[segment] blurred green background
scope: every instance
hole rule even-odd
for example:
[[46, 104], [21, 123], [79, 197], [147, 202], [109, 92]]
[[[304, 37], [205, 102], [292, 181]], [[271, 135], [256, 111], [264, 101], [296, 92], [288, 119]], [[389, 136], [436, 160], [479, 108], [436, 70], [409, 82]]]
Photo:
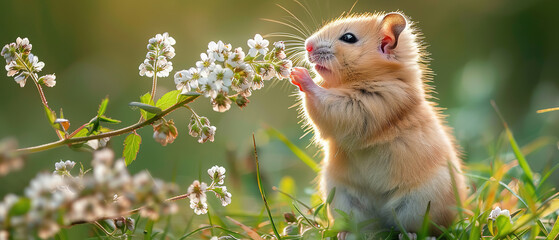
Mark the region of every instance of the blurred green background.
[[[140, 114], [126, 105], [151, 89], [151, 79], [139, 76], [138, 67], [145, 57], [147, 40], [158, 33], [168, 32], [177, 42], [171, 77], [159, 79], [158, 95], [174, 88], [172, 73], [193, 66], [210, 41], [222, 40], [247, 49], [246, 41], [257, 33], [296, 32], [282, 25], [268, 22], [261, 19], [289, 20], [288, 14], [275, 4], [280, 4], [302, 19], [312, 29], [316, 29], [313, 18], [319, 23], [337, 17], [352, 7], [354, 1], [336, 1], [302, 0], [312, 13], [312, 18], [295, 1], [231, 1], [224, 0], [202, 1], [50, 1], [38, 0], [12, 1], [2, 0], [0, 4], [0, 45], [12, 42], [18, 37], [28, 37], [33, 45], [33, 53], [46, 64], [43, 73], [57, 73], [57, 86], [45, 90], [50, 106], [54, 109], [63, 108], [74, 129], [93, 117], [102, 98], [109, 95], [110, 101], [107, 116], [122, 120], [123, 124], [108, 127], [119, 128], [136, 122]], [[464, 160], [468, 163], [489, 163], [489, 159], [495, 154], [503, 127], [490, 104], [491, 99], [495, 100], [521, 146], [547, 135], [549, 140], [546, 146], [527, 157], [535, 170], [540, 170], [558, 162], [559, 111], [537, 115], [535, 110], [559, 106], [559, 34], [557, 30], [559, 2], [555, 0], [529, 1], [494, 0], [490, 1], [375, 1], [361, 0], [356, 5], [353, 12], [390, 11], [401, 10], [415, 21], [425, 37], [432, 60], [430, 65], [435, 74], [436, 97], [448, 116], [448, 121], [464, 151]], [[214, 113], [207, 99], [201, 98], [192, 105], [200, 114], [208, 117], [217, 128], [216, 142], [201, 144], [187, 134], [187, 121], [191, 115], [184, 109], [171, 114], [179, 129], [179, 136], [174, 143], [164, 147], [153, 141], [151, 127], [140, 130], [143, 140], [138, 158], [129, 168], [133, 173], [147, 168], [154, 177], [176, 181], [184, 190], [199, 174], [215, 164], [223, 165], [237, 176], [231, 176], [236, 183], [232, 191], [234, 204], [227, 209], [234, 212], [239, 206], [259, 213], [261, 205], [253, 176], [251, 133], [255, 133], [267, 186], [277, 185], [283, 176], [292, 176], [297, 183], [298, 197], [305, 198], [314, 185], [315, 174], [304, 165], [277, 139], [269, 138], [263, 130], [266, 126], [276, 128], [302, 149], [309, 145], [310, 135], [300, 139], [304, 132], [298, 123], [297, 110], [289, 107], [296, 103], [295, 87], [282, 82], [255, 92], [248, 107], [241, 109], [234, 107], [226, 113]], [[10, 78], [3, 75], [0, 90], [0, 138], [15, 136], [23, 148], [56, 140], [56, 136], [48, 124], [36, 91], [30, 82], [22, 89]], [[89, 165], [90, 153], [76, 152], [65, 147], [29, 155], [24, 169], [0, 178], [0, 196], [13, 192], [20, 194], [37, 171], [52, 171], [56, 161], [69, 159]], [[111, 139], [111, 146], [120, 156], [124, 136]], [[318, 161], [321, 155], [312, 145], [306, 151]], [[555, 176], [554, 183], [559, 185], [559, 178]], [[287, 39], [269, 38], [274, 41]]]

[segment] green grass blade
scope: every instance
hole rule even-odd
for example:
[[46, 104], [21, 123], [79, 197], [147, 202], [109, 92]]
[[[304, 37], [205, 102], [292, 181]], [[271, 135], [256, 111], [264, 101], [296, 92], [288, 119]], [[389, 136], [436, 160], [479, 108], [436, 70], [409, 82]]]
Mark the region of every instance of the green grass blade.
[[551, 240], [558, 239], [559, 237], [559, 216], [558, 216], [552, 229], [548, 235], [547, 236], [546, 240]]
[[506, 134], [519, 164], [523, 171], [524, 175], [527, 179], [530, 185], [535, 189], [535, 187], [533, 179], [533, 173], [523, 154], [514, 137], [512, 132], [508, 126], [508, 125], [501, 114], [495, 102], [491, 100], [491, 103], [498, 115], [502, 122], [505, 129]]
[[559, 168], [559, 164], [556, 165], [546, 172], [544, 176], [541, 179], [539, 184], [538, 189], [542, 187], [543, 185], [551, 175], [554, 172]]
[[299, 159], [308, 166], [314, 171], [318, 173], [320, 170], [320, 168], [316, 162], [302, 150], [299, 148], [280, 132], [273, 128], [267, 128], [266, 132], [269, 136], [274, 137], [278, 139], [284, 143]]
[[[519, 195], [515, 192], [506, 184], [500, 181], [499, 180], [499, 184], [510, 192], [516, 197], [517, 197], [519, 201], [523, 203], [523, 205], [527, 208], [529, 208], [529, 206], [525, 200]], [[491, 181], [491, 179], [485, 177], [472, 174], [464, 173], [464, 176], [475, 178], [487, 181]]]
[[265, 195], [264, 189], [262, 187], [260, 174], [258, 157], [256, 147], [255, 138], [253, 133], [253, 142], [255, 158], [256, 169], [257, 181], [258, 187], [265, 206], [271, 225], [274, 232], [278, 240], [281, 240], [281, 237], [276, 227], [266, 198]]
[[507, 136], [509, 140], [514, 153], [517, 159], [519, 164], [528, 180], [529, 180], [529, 184], [533, 186], [534, 187], [533, 177], [533, 173], [523, 154], [520, 149], [513, 135], [512, 131], [505, 125], [505, 129]]
[[295, 209], [306, 221], [310, 226], [316, 229], [319, 229], [315, 226], [316, 225], [312, 223], [301, 211], [297, 206], [295, 203], [297, 202], [293, 202], [292, 205]]
[[424, 239], [428, 236], [430, 223], [430, 219], [429, 215], [430, 211], [431, 202], [429, 201], [427, 206], [423, 220], [421, 229], [418, 233], [417, 239], [423, 240]]
[[537, 221], [536, 221], [540, 228], [541, 232], [543, 232], [545, 236], [547, 236], [550, 234], [547, 232], [547, 228], [546, 230], [545, 226], [541, 220], [542, 219], [537, 219]]
[[410, 240], [411, 240], [406, 230], [401, 223], [398, 218], [396, 213], [394, 209], [392, 209], [393, 216], [396, 223], [398, 227], [401, 232], [401, 236], [403, 237], [399, 239]]
[[146, 224], [144, 231], [144, 240], [151, 240], [152, 238], [153, 227], [155, 222], [156, 221], [154, 221], [150, 219]]

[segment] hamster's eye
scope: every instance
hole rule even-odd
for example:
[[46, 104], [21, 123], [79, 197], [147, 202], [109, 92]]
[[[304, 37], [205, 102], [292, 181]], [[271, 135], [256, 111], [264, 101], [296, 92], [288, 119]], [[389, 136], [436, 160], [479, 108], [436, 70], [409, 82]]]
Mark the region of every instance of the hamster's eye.
[[354, 34], [350, 33], [346, 33], [340, 37], [340, 40], [346, 42], [346, 43], [350, 43], [352, 44], [357, 42], [358, 40], [356, 36]]

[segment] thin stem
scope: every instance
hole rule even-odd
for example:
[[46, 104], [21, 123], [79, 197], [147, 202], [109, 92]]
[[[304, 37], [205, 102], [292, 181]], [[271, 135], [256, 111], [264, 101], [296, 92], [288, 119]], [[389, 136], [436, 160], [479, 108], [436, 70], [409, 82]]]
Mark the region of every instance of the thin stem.
[[[156, 58], [154, 64], [154, 74], [152, 84], [152, 88], [150, 102], [153, 102], [155, 97], [157, 85], [157, 78], [158, 68], [157, 66], [158, 62], [158, 58]], [[158, 49], [158, 55], [160, 54]]]
[[[151, 98], [151, 100], [150, 102], [153, 102], [154, 101], [155, 93], [156, 95], [157, 81], [157, 72], [155, 69], [154, 74], [152, 85]], [[157, 62], [156, 63], [157, 65]]]
[[63, 139], [58, 141], [45, 144], [37, 146], [19, 149], [16, 151], [20, 154], [26, 154], [38, 152], [43, 151], [54, 148], [64, 145], [71, 145], [77, 143], [84, 142], [90, 140], [116, 136], [131, 132], [138, 129], [151, 124], [177, 109], [185, 104], [192, 101], [196, 99], [200, 95], [195, 95], [187, 98], [163, 111], [162, 112], [147, 120], [116, 130], [96, 135], [75, 138]]
[[[17, 54], [15, 54], [18, 59], [26, 69], [26, 70], [33, 81], [39, 93], [42, 104], [50, 111], [52, 111], [50, 107], [49, 107], [44, 93], [40, 84], [39, 85], [39, 80], [36, 75], [26, 63], [20, 55], [20, 54], [15, 53]], [[54, 129], [59, 139], [63, 139], [63, 137], [57, 129]]]
[[103, 226], [96, 221], [94, 221], [93, 224], [99, 228], [106, 234], [109, 236], [113, 236], [113, 233], [109, 233]]
[[71, 138], [80, 131], [86, 126], [91, 123], [91, 122], [91, 121], [84, 124], [77, 129], [67, 136], [67, 138]]
[[185, 105], [185, 109], [186, 108], [191, 111], [196, 120], [196, 122], [197, 122], [199, 126], [203, 126], [200, 120], [200, 118], [192, 108], [191, 108], [187, 105]]

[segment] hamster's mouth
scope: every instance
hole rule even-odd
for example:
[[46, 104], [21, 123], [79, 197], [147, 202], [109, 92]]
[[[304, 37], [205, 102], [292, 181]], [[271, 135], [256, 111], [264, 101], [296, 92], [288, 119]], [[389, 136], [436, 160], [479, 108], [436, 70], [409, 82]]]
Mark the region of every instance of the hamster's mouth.
[[319, 72], [320, 74], [325, 73], [330, 73], [331, 71], [327, 68], [321, 65], [317, 64], [316, 63], [314, 67], [315, 69], [315, 70]]

